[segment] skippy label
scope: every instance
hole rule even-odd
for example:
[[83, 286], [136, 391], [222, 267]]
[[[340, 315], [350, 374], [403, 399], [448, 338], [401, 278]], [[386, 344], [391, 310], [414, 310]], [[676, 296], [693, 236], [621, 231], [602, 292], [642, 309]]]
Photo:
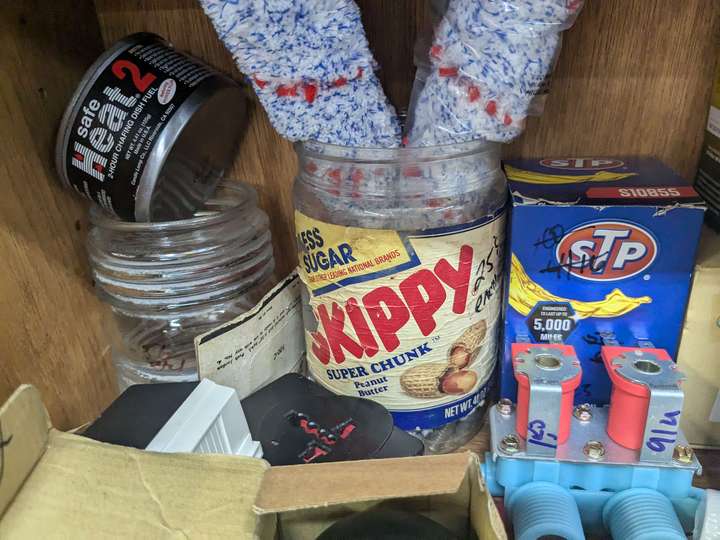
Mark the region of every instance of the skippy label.
[[311, 373], [318, 382], [337, 394], [373, 399], [386, 407], [393, 415], [396, 425], [405, 430], [435, 428], [463, 417], [482, 404], [489, 389], [497, 354], [497, 330], [502, 300], [503, 252], [505, 219], [504, 210], [475, 222], [445, 228], [420, 231], [401, 231], [347, 227], [318, 221], [299, 212], [295, 214], [301, 278], [305, 285], [305, 309], [304, 318], [308, 363]]

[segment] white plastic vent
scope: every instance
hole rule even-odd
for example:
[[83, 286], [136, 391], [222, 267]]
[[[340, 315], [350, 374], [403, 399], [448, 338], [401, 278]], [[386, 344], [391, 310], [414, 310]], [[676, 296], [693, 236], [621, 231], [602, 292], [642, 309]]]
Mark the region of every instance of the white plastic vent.
[[145, 449], [157, 452], [183, 452], [239, 455], [262, 458], [262, 449], [260, 443], [253, 440], [239, 399], [234, 389], [214, 383], [208, 379], [204, 379], [176, 411]]

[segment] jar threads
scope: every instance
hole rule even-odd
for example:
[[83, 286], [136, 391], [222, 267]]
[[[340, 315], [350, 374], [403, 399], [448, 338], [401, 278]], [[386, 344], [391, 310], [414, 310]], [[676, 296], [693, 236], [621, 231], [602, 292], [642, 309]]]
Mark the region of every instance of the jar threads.
[[98, 296], [111, 306], [118, 328], [113, 354], [121, 388], [143, 382], [176, 382], [198, 380], [193, 338], [251, 309], [272, 286], [274, 265], [268, 217], [257, 205], [257, 195], [248, 185], [225, 182], [211, 200], [191, 218], [169, 222], [133, 223], [120, 221], [95, 208], [91, 209], [91, 227], [88, 239], [89, 259]]

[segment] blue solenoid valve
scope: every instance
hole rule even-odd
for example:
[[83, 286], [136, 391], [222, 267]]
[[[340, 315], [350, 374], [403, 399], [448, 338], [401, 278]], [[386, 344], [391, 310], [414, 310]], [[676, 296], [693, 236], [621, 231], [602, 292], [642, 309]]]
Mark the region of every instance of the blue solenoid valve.
[[488, 487], [494, 496], [503, 496], [517, 540], [533, 540], [547, 536], [557, 536], [572, 540], [581, 540], [588, 536], [611, 537], [615, 540], [685, 540], [695, 527], [696, 514], [704, 499], [705, 491], [692, 486], [693, 476], [701, 473], [701, 466], [679, 427], [683, 398], [680, 382], [684, 377], [664, 350], [642, 347], [602, 347], [603, 360], [613, 383], [610, 406], [573, 405], [571, 396], [581, 369], [572, 347], [566, 345], [521, 343], [513, 345], [513, 367], [519, 383], [518, 404], [504, 398], [490, 411], [491, 447], [482, 466]]

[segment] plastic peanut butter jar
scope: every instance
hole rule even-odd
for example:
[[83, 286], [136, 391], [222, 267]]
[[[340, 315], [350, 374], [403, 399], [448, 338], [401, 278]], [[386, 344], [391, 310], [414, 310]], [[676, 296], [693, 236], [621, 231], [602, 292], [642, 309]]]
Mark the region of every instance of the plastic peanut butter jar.
[[476, 142], [424, 148], [360, 149], [313, 143], [298, 145], [300, 171], [294, 186], [295, 215], [300, 275], [304, 283], [304, 319], [309, 371], [315, 380], [335, 393], [375, 400], [391, 411], [396, 425], [422, 439], [429, 453], [450, 452], [471, 439], [482, 426], [487, 396], [493, 386], [498, 347], [497, 331], [502, 301], [503, 254], [506, 188], [497, 145]]

